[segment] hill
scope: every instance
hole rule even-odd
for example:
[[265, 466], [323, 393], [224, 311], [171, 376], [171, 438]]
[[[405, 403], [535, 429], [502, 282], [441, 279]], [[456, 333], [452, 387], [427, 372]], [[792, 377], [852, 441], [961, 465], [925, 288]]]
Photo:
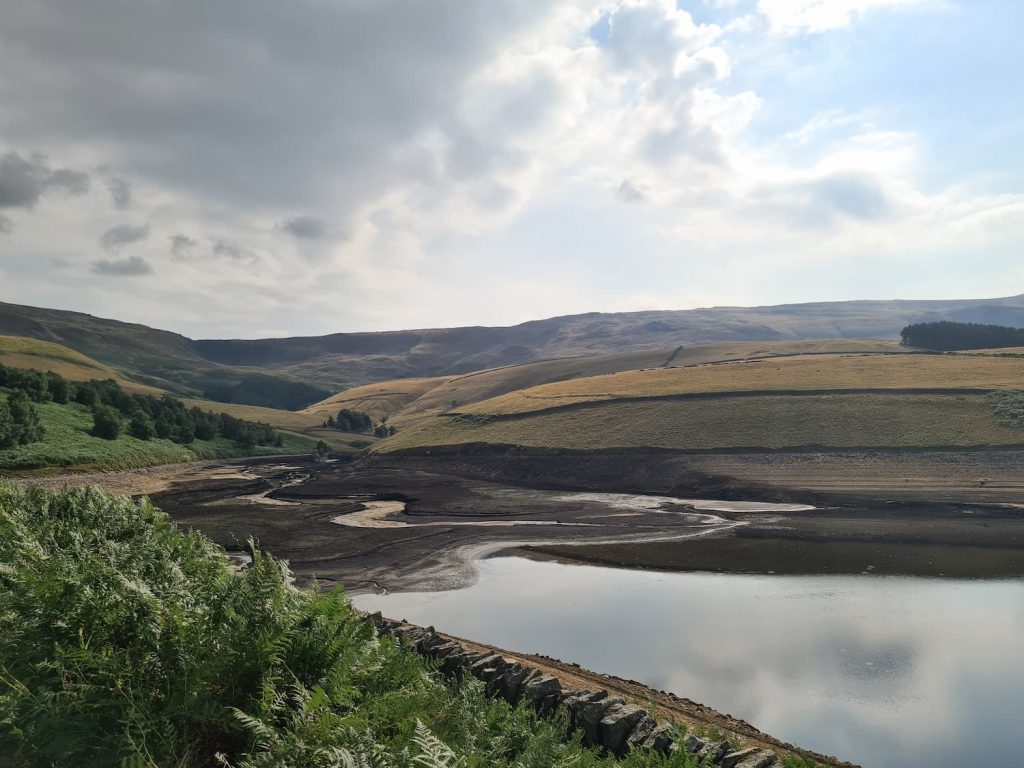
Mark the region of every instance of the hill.
[[418, 451], [472, 444], [510, 445], [587, 450], [614, 448], [656, 448], [697, 451], [826, 447], [853, 448], [926, 448], [959, 446], [1024, 445], [1024, 396], [1018, 391], [1024, 381], [1024, 358], [998, 356], [863, 353], [803, 355], [630, 371], [588, 377], [530, 387], [424, 417], [373, 448], [374, 452]]
[[188, 397], [288, 409], [301, 408], [326, 396], [330, 392], [280, 374], [251, 369], [224, 366], [205, 359], [192, 348], [193, 342], [181, 335], [140, 325], [99, 318], [81, 313], [0, 303], [0, 333], [59, 345], [74, 351], [134, 382]]
[[512, 365], [561, 358], [651, 352], [729, 341], [790, 341], [812, 339], [895, 339], [908, 324], [948, 320], [960, 322], [993, 322], [1024, 327], [1024, 295], [999, 299], [972, 300], [831, 302], [758, 307], [719, 307], [693, 310], [582, 314], [532, 321], [509, 327], [468, 327], [250, 340], [193, 340], [176, 333], [66, 311], [0, 304], [0, 333], [56, 342], [86, 355], [136, 381], [194, 397], [290, 409], [304, 408], [341, 389], [392, 379], [448, 377]]

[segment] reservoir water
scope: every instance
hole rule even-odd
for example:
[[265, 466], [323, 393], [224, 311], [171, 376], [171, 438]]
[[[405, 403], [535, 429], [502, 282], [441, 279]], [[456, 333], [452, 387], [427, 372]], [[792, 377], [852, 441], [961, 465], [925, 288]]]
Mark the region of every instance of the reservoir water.
[[516, 651], [541, 653], [676, 693], [741, 718], [780, 739], [873, 768], [962, 768], [975, 765], [1024, 766], [1024, 580], [977, 581], [865, 576], [765, 576], [651, 572], [564, 564], [503, 556], [481, 560], [479, 581], [467, 588], [445, 592], [356, 596], [356, 606]]

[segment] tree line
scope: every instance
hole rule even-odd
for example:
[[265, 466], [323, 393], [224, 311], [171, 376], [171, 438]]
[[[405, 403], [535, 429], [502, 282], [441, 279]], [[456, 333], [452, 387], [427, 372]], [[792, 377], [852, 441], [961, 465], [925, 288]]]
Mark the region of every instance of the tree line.
[[937, 351], [946, 351], [976, 349], [988, 349], [1024, 346], [1024, 329], [995, 325], [941, 321], [908, 325], [901, 332], [902, 344]]
[[365, 412], [344, 408], [338, 412], [337, 416], [329, 415], [323, 426], [346, 432], [352, 432], [366, 434], [371, 433], [378, 437], [385, 437], [396, 434], [397, 430], [394, 426], [387, 424], [388, 416], [383, 416], [377, 425], [374, 425], [373, 418]]
[[73, 382], [53, 372], [13, 368], [0, 365], [0, 386], [11, 391], [5, 403], [0, 403], [0, 447], [11, 447], [41, 440], [45, 434], [34, 403], [54, 402], [60, 404], [77, 403], [90, 409], [93, 419], [92, 435], [113, 441], [124, 432], [140, 440], [167, 439], [179, 444], [189, 444], [196, 440], [211, 440], [219, 436], [233, 441], [240, 449], [250, 450], [259, 445], [281, 446], [281, 436], [268, 424], [240, 419], [225, 413], [215, 413], [186, 405], [180, 400], [168, 394], [160, 396], [127, 393], [114, 379]]

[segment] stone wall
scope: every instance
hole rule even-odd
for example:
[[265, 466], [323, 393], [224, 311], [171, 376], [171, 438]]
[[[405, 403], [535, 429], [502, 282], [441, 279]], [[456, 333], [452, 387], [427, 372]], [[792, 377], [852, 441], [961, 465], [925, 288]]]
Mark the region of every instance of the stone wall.
[[739, 748], [725, 740], [713, 740], [694, 735], [683, 736], [677, 728], [666, 722], [657, 720], [641, 707], [609, 695], [607, 691], [565, 690], [556, 677], [493, 652], [475, 651], [437, 633], [433, 627], [422, 627], [404, 622], [385, 619], [378, 613], [371, 616], [379, 635], [406, 641], [419, 653], [438, 662], [440, 672], [451, 678], [469, 674], [484, 683], [487, 696], [501, 698], [513, 705], [524, 703], [548, 718], [558, 712], [565, 712], [570, 733], [581, 732], [584, 744], [599, 748], [620, 757], [634, 749], [652, 749], [666, 754], [679, 750], [697, 754], [709, 764], [726, 768], [780, 768], [781, 760], [773, 751], [755, 748]]

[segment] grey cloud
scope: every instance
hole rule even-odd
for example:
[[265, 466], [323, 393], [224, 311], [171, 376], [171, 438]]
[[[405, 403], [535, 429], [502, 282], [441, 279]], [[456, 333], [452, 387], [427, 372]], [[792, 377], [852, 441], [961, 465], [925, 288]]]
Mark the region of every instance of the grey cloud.
[[626, 179], [621, 182], [617, 189], [617, 193], [622, 200], [626, 202], [640, 202], [646, 199], [646, 194], [642, 187], [630, 179]]
[[329, 198], [340, 226], [366, 201], [408, 180], [395, 154], [419, 135], [451, 124], [459, 107], [454, 95], [504, 41], [535, 22], [548, 5], [544, 0], [505, 0], [467, 4], [461, 0], [409, 3], [398, 0], [346, 3], [298, 0], [283, 14], [277, 0], [181, 0], [171, 3], [128, 3], [106, 0], [85, 4], [62, 0], [12, 0], [5, 8], [0, 34], [0, 88], [4, 95], [0, 132], [8, 141], [56, 146], [70, 142], [112, 148], [104, 161], [130, 174], [199, 199], [247, 208], [313, 208]]
[[187, 258], [193, 255], [198, 245], [198, 241], [191, 237], [180, 233], [169, 236], [171, 255], [175, 258]]
[[214, 255], [224, 257], [236, 261], [245, 261], [254, 262], [259, 260], [259, 257], [251, 250], [237, 243], [223, 240], [214, 240], [212, 246], [212, 251]]
[[7, 234], [11, 233], [13, 230], [13, 224], [12, 220], [8, 217], [0, 213], [0, 233]]
[[45, 157], [36, 155], [26, 158], [14, 152], [8, 152], [0, 158], [0, 208], [15, 208], [32, 209], [46, 192], [53, 189], [59, 189], [73, 195], [81, 195], [89, 190], [89, 177], [86, 173], [65, 168], [51, 169]]
[[305, 240], [314, 240], [323, 239], [327, 234], [327, 224], [322, 220], [312, 216], [297, 216], [283, 221], [280, 225], [281, 230], [298, 239]]
[[153, 269], [149, 262], [139, 256], [131, 256], [126, 258], [97, 260], [92, 265], [91, 271], [96, 274], [108, 276], [142, 276], [152, 274]]
[[112, 177], [107, 180], [107, 188], [114, 206], [119, 210], [123, 210], [129, 208], [132, 202], [132, 192], [131, 185], [124, 179], [120, 177]]
[[100, 238], [100, 243], [104, 249], [110, 251], [115, 250], [126, 245], [137, 242], [145, 239], [149, 237], [150, 228], [148, 224], [138, 225], [130, 225], [126, 224], [116, 226], [106, 231]]

